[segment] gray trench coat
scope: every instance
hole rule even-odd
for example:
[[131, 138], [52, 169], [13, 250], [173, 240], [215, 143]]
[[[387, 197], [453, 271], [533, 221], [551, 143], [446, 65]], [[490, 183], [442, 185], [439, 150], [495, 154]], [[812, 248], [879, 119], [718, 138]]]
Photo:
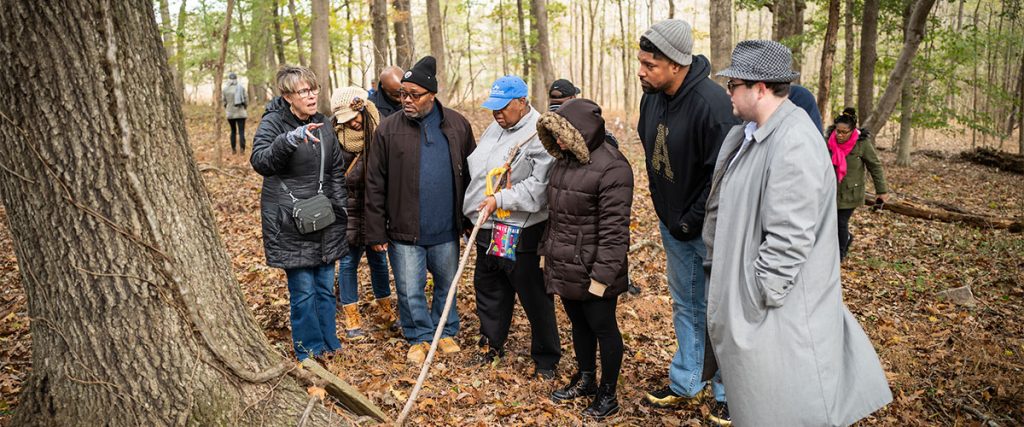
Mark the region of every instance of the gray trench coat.
[[803, 110], [786, 100], [762, 127], [753, 132], [754, 141], [737, 155], [730, 167], [726, 163], [744, 140], [744, 125], [734, 127], [725, 139], [719, 155], [706, 224], [705, 237], [712, 259], [707, 305], [708, 331], [725, 385], [733, 422], [739, 426], [847, 426], [887, 404], [892, 398], [882, 367], [869, 339], [842, 301], [836, 210], [836, 179], [828, 154], [813, 123]]

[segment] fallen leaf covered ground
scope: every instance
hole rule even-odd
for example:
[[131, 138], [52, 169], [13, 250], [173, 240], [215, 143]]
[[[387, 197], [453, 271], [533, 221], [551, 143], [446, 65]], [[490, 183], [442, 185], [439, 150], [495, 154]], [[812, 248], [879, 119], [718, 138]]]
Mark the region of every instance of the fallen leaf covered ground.
[[[846, 303], [867, 331], [882, 360], [894, 394], [894, 402], [858, 425], [981, 425], [984, 417], [1001, 425], [1021, 425], [1024, 414], [1024, 235], [910, 218], [887, 211], [859, 209], [850, 224], [856, 239], [842, 270]], [[505, 358], [495, 365], [482, 366], [476, 363], [478, 331], [470, 268], [459, 287], [458, 307], [463, 324], [458, 340], [464, 351], [454, 355], [439, 354], [411, 419], [417, 425], [581, 425], [584, 401], [573, 405], [554, 405], [546, 396], [575, 370], [568, 323], [560, 305], [556, 304], [564, 355], [555, 382], [530, 378], [529, 326], [521, 309], [517, 307]], [[675, 347], [657, 220], [649, 198], [642, 151], [634, 131], [615, 118], [608, 125], [619, 138], [636, 176], [631, 241], [642, 246], [630, 256], [631, 276], [642, 292], [622, 299], [617, 313], [626, 348], [619, 389], [621, 412], [605, 422], [614, 425], [701, 425], [712, 401], [706, 401], [676, 410], [657, 410], [639, 404], [644, 393], [667, 383], [667, 366]], [[284, 354], [290, 354], [287, 290], [283, 271], [265, 266], [260, 231], [259, 196], [261, 178], [250, 169], [247, 156], [231, 155], [225, 132], [221, 147], [226, 160], [217, 168], [206, 168], [205, 178], [224, 243], [249, 306], [271, 342]], [[894, 193], [954, 204], [971, 212], [1024, 218], [1023, 177], [956, 160], [956, 156], [914, 156], [912, 168], [896, 168], [891, 150], [880, 153]], [[405, 362], [405, 340], [387, 331], [371, 328], [365, 341], [343, 343], [343, 352], [328, 368], [361, 390], [386, 412], [397, 416], [420, 370]], [[17, 409], [18, 393], [31, 368], [30, 319], [5, 214], [0, 210], [0, 407], [0, 425]], [[215, 167], [212, 115], [206, 108], [186, 107], [186, 120], [198, 163]], [[936, 296], [937, 292], [967, 285], [979, 303], [973, 307], [954, 305]], [[969, 139], [945, 136], [926, 141], [927, 148], [950, 154], [969, 147]], [[490, 121], [489, 114], [469, 113], [478, 135]], [[369, 314], [369, 285], [361, 287], [363, 313]], [[258, 122], [258, 114], [252, 114], [248, 127], [250, 140]], [[360, 272], [361, 284], [369, 281], [365, 263]]]

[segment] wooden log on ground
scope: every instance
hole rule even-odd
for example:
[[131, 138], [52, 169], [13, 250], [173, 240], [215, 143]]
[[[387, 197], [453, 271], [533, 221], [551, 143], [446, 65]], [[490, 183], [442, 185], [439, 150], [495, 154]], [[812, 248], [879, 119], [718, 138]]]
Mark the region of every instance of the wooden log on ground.
[[302, 363], [303, 367], [324, 381], [324, 387], [330, 395], [336, 398], [347, 408], [355, 414], [368, 416], [384, 423], [391, 423], [392, 421], [387, 415], [357, 389], [330, 372], [318, 363], [312, 358], [306, 358]]
[[[908, 199], [893, 199], [884, 203], [881, 208], [893, 212], [912, 217], [951, 223], [956, 222], [980, 228], [1006, 229], [1014, 233], [1024, 231], [1024, 218], [1005, 218], [969, 213], [959, 208], [952, 209], [943, 207], [941, 202], [919, 201]], [[869, 206], [875, 206], [877, 197], [868, 192], [865, 196], [865, 204]]]
[[1024, 175], [1024, 155], [1007, 153], [988, 148], [977, 148], [973, 150], [963, 152], [960, 154], [961, 158], [974, 163], [995, 167], [1002, 170]]

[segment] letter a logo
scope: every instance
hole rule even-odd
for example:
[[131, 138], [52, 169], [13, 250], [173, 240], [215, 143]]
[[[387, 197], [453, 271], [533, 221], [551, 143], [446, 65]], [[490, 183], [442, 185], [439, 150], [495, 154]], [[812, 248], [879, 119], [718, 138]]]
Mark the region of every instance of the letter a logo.
[[668, 133], [667, 127], [663, 124], [659, 122], [657, 129], [656, 143], [652, 155], [651, 163], [654, 170], [665, 177], [669, 182], [674, 182], [674, 176], [669, 158], [669, 154], [666, 141]]

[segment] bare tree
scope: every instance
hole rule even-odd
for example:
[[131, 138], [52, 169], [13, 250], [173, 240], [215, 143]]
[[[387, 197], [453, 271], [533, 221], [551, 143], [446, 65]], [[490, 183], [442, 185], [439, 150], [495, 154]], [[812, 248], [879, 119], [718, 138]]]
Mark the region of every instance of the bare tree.
[[626, 114], [626, 119], [627, 123], [631, 123], [632, 111], [633, 107], [631, 103], [631, 75], [629, 65], [629, 51], [628, 46], [630, 46], [629, 39], [627, 35], [627, 29], [625, 23], [625, 10], [626, 6], [623, 3], [627, 0], [616, 0], [618, 7], [619, 22], [621, 42], [620, 49], [622, 65], [622, 74], [624, 90], [623, 103], [623, 109]]
[[441, 96], [441, 100], [446, 100], [447, 79], [445, 77], [447, 72], [446, 65], [445, 46], [443, 29], [442, 25], [443, 21], [440, 10], [439, 0], [426, 0], [427, 12], [427, 16], [431, 55], [436, 59], [436, 74], [438, 85], [438, 92]]
[[220, 45], [219, 54], [214, 67], [214, 84], [213, 105], [215, 108], [215, 123], [214, 121], [216, 148], [216, 156], [215, 163], [220, 168], [223, 157], [223, 144], [220, 143], [223, 137], [223, 129], [225, 118], [225, 113], [223, 108], [221, 108], [222, 86], [224, 74], [224, 69], [233, 11], [234, 5], [234, 0], [228, 0], [226, 10], [223, 26], [220, 35]]
[[914, 103], [913, 90], [913, 78], [903, 86], [901, 97], [901, 112], [899, 136], [897, 147], [897, 155], [896, 164], [899, 166], [911, 166], [912, 132]]
[[296, 10], [295, 1], [293, 0], [288, 0], [289, 11], [292, 19], [294, 35], [297, 49], [298, 51], [298, 58], [300, 66], [307, 66], [306, 53], [302, 36], [302, 31]]
[[[854, 73], [855, 59], [853, 13], [854, 4], [853, 0], [846, 0], [845, 5], [844, 28], [844, 62], [843, 66], [844, 70], [843, 107], [853, 106], [855, 88]], [[823, 119], [829, 116], [823, 115]]]
[[864, 0], [864, 8], [860, 34], [861, 38], [860, 49], [860, 63], [859, 72], [857, 108], [859, 116], [867, 117], [871, 114], [874, 103], [874, 82], [875, 68], [878, 57], [877, 52], [879, 0]]
[[395, 43], [396, 61], [397, 65], [405, 69], [410, 69], [415, 60], [415, 53], [413, 33], [410, 11], [410, 0], [393, 0], [392, 5], [394, 12], [393, 16], [394, 20]]
[[[161, 36], [168, 60], [170, 62], [174, 61], [176, 56], [176, 37], [174, 37], [174, 29], [171, 25], [171, 20], [168, 0], [159, 0], [160, 15], [161, 23], [160, 28], [161, 32]], [[171, 68], [172, 76], [175, 83], [181, 79], [176, 68]], [[175, 93], [181, 97], [184, 93], [176, 91]]]
[[547, 5], [547, 0], [531, 0], [531, 11], [533, 30], [536, 35], [533, 48], [537, 55], [535, 66], [534, 79], [531, 86], [532, 90], [531, 101], [535, 106], [547, 106], [547, 86], [554, 80], [553, 73], [553, 66], [551, 61]]
[[819, 73], [819, 85], [817, 99], [818, 106], [821, 117], [828, 117], [828, 113], [830, 109], [830, 93], [839, 24], [840, 0], [829, 0], [828, 5], [828, 18]]
[[773, 19], [773, 39], [787, 45], [791, 49], [793, 56], [793, 68], [799, 72], [802, 68], [802, 39], [804, 22], [803, 18], [806, 5], [804, 0], [775, 0], [772, 5]]
[[312, 44], [311, 61], [311, 67], [320, 83], [321, 89], [318, 96], [318, 110], [324, 114], [330, 114], [330, 100], [332, 86], [329, 65], [330, 52], [329, 43], [329, 24], [331, 10], [329, 0], [311, 0], [312, 16], [311, 37]]
[[525, 16], [523, 6], [523, 0], [516, 0], [517, 4], [517, 12], [519, 31], [519, 41], [521, 50], [522, 62], [522, 78], [527, 81], [529, 81], [530, 66], [530, 56], [527, 46], [525, 20]]
[[908, 79], [913, 59], [916, 55], [919, 46], [924, 37], [928, 16], [936, 0], [917, 0], [908, 19], [905, 42], [889, 78], [888, 84], [876, 107], [863, 125], [875, 135], [885, 124], [892, 112], [903, 88], [904, 82]]
[[388, 64], [388, 59], [389, 55], [388, 50], [389, 44], [387, 24], [387, 0], [369, 0], [371, 20], [372, 35], [374, 50], [373, 54], [374, 66], [374, 77], [378, 76]]
[[[243, 298], [215, 222], [208, 195], [188, 141], [181, 106], [176, 97], [161, 96], [173, 90], [172, 76], [161, 49], [151, 1], [68, 0], [58, 9], [45, 2], [11, 0], [0, 9], [0, 48], [9, 58], [0, 65], [0, 93], [34, 102], [11, 102], [0, 105], [0, 162], [4, 170], [0, 188], [31, 318], [32, 368], [11, 425], [293, 425], [301, 416], [310, 396], [295, 378], [302, 374], [269, 344]], [[313, 425], [328, 424], [327, 412], [319, 404], [312, 409]], [[37, 128], [50, 129], [65, 137], [35, 138]]]
[[729, 66], [731, 61], [731, 53], [733, 46], [732, 36], [733, 24], [733, 0], [710, 0], [710, 26], [712, 75], [717, 72]]

